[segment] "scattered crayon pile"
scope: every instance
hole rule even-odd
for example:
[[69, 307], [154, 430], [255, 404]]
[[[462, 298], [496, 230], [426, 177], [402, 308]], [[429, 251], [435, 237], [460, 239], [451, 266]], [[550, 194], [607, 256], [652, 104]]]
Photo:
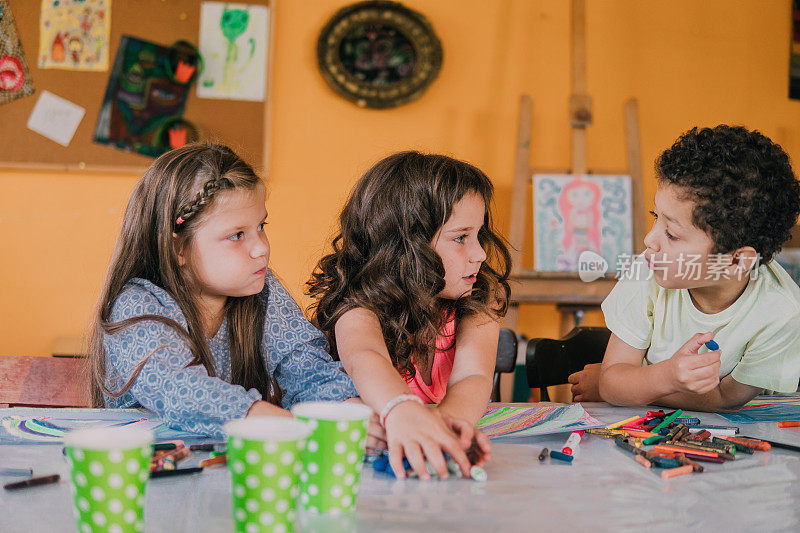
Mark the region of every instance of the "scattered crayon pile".
[[[588, 429], [586, 433], [606, 438], [614, 439], [616, 445], [622, 449], [633, 454], [636, 461], [646, 468], [662, 468], [661, 475], [664, 479], [687, 474], [704, 472], [703, 466], [698, 462], [719, 463], [735, 460], [737, 454], [753, 455], [757, 451], [768, 451], [771, 446], [769, 442], [756, 439], [737, 437], [739, 429], [735, 427], [701, 425], [699, 418], [681, 417], [682, 411], [678, 410], [668, 413], [661, 411], [650, 411], [644, 416], [627, 419], [601, 429]], [[653, 446], [647, 450], [643, 446]]]
[[[204, 467], [221, 464], [226, 464], [227, 459], [225, 443], [205, 443], [186, 447], [182, 441], [171, 441], [173, 442], [158, 443], [153, 446], [153, 454], [150, 466], [151, 478], [165, 477], [173, 475], [189, 474], [202, 471]], [[211, 451], [211, 458], [201, 461], [200, 467], [184, 468], [178, 468], [178, 464], [189, 456], [192, 451]]]

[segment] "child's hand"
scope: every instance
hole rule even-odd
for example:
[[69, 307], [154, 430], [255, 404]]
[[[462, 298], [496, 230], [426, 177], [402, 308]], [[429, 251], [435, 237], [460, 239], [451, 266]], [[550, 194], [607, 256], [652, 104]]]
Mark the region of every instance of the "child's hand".
[[671, 375], [673, 385], [680, 392], [688, 392], [698, 394], [704, 394], [716, 388], [720, 382], [719, 376], [721, 351], [717, 350], [699, 354], [698, 350], [707, 342], [713, 338], [713, 333], [696, 334], [667, 361]]
[[383, 450], [387, 449], [387, 441], [386, 432], [379, 422], [379, 416], [374, 412], [370, 419], [368, 429], [366, 444], [366, 448], [368, 452], [376, 450]]
[[404, 478], [403, 457], [405, 456], [420, 479], [427, 480], [431, 477], [425, 465], [426, 459], [441, 479], [446, 479], [449, 475], [443, 452], [449, 454], [465, 474], [469, 473], [470, 463], [458, 437], [447, 425], [444, 419], [431, 410], [415, 402], [408, 401], [400, 404], [391, 410], [385, 421], [390, 464], [398, 479]]
[[568, 382], [572, 385], [571, 390], [574, 402], [598, 402], [603, 401], [599, 392], [599, 380], [602, 363], [584, 365], [584, 369], [572, 374], [568, 377]]
[[489, 439], [483, 432], [476, 428], [466, 421], [452, 417], [437, 410], [437, 412], [443, 419], [449, 428], [454, 431], [457, 436], [462, 447], [465, 451], [468, 459], [472, 465], [482, 466], [487, 462], [491, 460], [491, 447]]

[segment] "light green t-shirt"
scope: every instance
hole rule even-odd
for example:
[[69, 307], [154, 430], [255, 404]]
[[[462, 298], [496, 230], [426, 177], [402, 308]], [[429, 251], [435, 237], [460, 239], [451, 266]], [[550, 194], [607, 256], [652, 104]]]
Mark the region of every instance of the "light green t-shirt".
[[[603, 302], [602, 307], [607, 327], [620, 339], [636, 349], [647, 349], [643, 366], [667, 360], [695, 334], [711, 331], [721, 350], [720, 378], [730, 374], [737, 382], [776, 392], [792, 392], [797, 390], [800, 373], [800, 288], [777, 262], [773, 261], [759, 266], [756, 276], [751, 277], [744, 292], [733, 304], [719, 313], [706, 314], [696, 308], [687, 289], [666, 289], [659, 286], [651, 276], [646, 263], [635, 266], [644, 259], [639, 256], [632, 266], [640, 275], [621, 279]], [[701, 347], [700, 353], [708, 351], [705, 347]]]

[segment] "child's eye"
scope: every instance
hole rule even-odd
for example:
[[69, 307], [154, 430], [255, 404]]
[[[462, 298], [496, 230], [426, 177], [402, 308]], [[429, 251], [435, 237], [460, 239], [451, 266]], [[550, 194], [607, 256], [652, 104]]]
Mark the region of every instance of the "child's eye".
[[265, 222], [267, 221], [260, 223], [258, 227], [258, 231], [264, 231], [265, 226], [269, 223]]
[[227, 237], [228, 240], [237, 241], [241, 240], [244, 236], [244, 231], [240, 231], [236, 233]]
[[669, 239], [674, 241], [679, 239], [668, 232], [670, 231], [665, 230], [665, 234], [667, 237]]
[[460, 244], [461, 243], [465, 242], [463, 241], [469, 236], [465, 234], [466, 235], [462, 235], [455, 238], [454, 241]]
[[656, 220], [658, 217], [658, 215], [654, 212], [656, 211], [649, 211], [649, 212]]

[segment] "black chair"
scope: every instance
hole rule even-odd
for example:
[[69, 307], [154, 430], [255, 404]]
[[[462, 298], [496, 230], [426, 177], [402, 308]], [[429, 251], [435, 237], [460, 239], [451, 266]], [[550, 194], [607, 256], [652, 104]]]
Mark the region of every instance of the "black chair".
[[516, 334], [510, 329], [504, 328], [500, 330], [493, 383], [492, 391], [490, 401], [499, 401], [500, 397], [500, 377], [501, 373], [513, 373], [515, 370], [518, 344]]
[[526, 348], [526, 371], [529, 387], [540, 389], [542, 401], [550, 401], [546, 387], [568, 383], [568, 376], [573, 373], [582, 370], [586, 364], [601, 363], [611, 334], [610, 330], [604, 327], [577, 327], [560, 339], [535, 338], [528, 341]]

